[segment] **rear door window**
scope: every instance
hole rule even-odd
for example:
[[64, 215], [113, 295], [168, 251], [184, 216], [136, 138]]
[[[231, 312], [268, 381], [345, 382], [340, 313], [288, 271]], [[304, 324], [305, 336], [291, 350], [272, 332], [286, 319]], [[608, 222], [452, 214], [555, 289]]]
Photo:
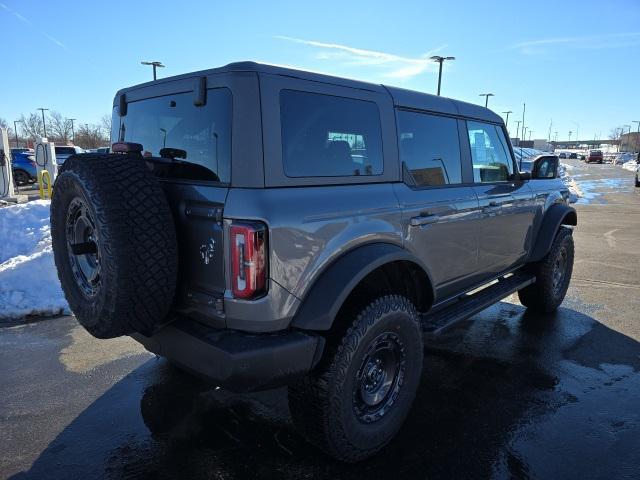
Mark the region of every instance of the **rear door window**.
[[72, 147], [55, 147], [55, 151], [57, 155], [72, 155], [76, 153], [75, 149]]
[[225, 88], [207, 90], [207, 103], [203, 106], [195, 106], [193, 92], [170, 95], [132, 102], [127, 105], [127, 115], [119, 119], [119, 127], [113, 140], [140, 143], [143, 147], [143, 156], [151, 160], [155, 159], [163, 166], [158, 168], [163, 176], [185, 179], [212, 181], [228, 183], [230, 179], [231, 145], [231, 126], [232, 104], [231, 92]]
[[400, 159], [405, 165], [418, 186], [434, 186], [456, 184], [462, 183], [460, 148], [457, 123], [457, 119], [413, 112], [399, 111], [397, 115], [400, 152]]
[[380, 115], [376, 103], [368, 101], [292, 90], [283, 90], [280, 95], [280, 104], [283, 162], [285, 175], [289, 177], [318, 177], [363, 176], [380, 175], [383, 171], [383, 160]]
[[509, 180], [513, 174], [513, 163], [506, 142], [503, 132], [495, 125], [481, 122], [467, 121], [468, 136], [472, 155], [474, 182], [479, 183], [486, 183]]

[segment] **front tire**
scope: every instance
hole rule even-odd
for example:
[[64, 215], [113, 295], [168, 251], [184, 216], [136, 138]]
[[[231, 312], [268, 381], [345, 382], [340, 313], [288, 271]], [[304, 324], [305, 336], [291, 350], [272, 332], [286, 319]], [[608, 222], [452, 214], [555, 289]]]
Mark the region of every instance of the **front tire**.
[[517, 292], [520, 302], [529, 309], [544, 313], [549, 313], [555, 311], [563, 301], [568, 288], [572, 273], [574, 257], [574, 246], [571, 228], [561, 227], [556, 236], [549, 252], [541, 261], [530, 264], [525, 268], [536, 275], [536, 282]]
[[412, 404], [421, 376], [423, 357], [423, 345], [419, 319], [415, 307], [407, 298], [395, 295], [389, 295], [377, 299], [364, 308], [358, 315], [337, 345], [327, 347], [327, 354], [316, 371], [289, 387], [289, 404], [293, 420], [300, 433], [314, 444], [341, 461], [354, 462], [367, 458], [385, 446], [397, 433], [404, 421]]

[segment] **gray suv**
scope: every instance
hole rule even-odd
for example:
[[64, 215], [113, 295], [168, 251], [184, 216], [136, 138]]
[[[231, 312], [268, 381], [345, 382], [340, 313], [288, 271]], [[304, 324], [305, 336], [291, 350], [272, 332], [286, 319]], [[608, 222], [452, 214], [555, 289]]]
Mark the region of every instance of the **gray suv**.
[[69, 304], [81, 324], [98, 339], [130, 334], [149, 350], [232, 391], [246, 391], [288, 385], [292, 420], [307, 439], [342, 461], [356, 462], [380, 450], [400, 429], [414, 398], [421, 376], [424, 342], [453, 322], [464, 319], [515, 292], [527, 308], [552, 313], [563, 301], [572, 273], [574, 251], [571, 226], [577, 223], [576, 211], [567, 204], [568, 191], [557, 177], [558, 157], [537, 158], [530, 172], [520, 172], [502, 119], [486, 108], [437, 96], [295, 70], [246, 62], [147, 83], [118, 91], [113, 104], [112, 153], [72, 155], [60, 169], [51, 206], [53, 245], [58, 273]]

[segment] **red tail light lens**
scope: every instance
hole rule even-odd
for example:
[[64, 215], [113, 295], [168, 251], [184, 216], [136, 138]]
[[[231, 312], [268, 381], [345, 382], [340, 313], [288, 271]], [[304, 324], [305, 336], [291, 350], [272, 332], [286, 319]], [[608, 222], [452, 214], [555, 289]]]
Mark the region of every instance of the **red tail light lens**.
[[230, 228], [231, 268], [231, 275], [232, 290], [234, 298], [247, 299], [254, 298], [266, 292], [267, 263], [266, 252], [267, 230], [265, 224], [254, 222], [243, 222], [241, 223], [233, 223]]

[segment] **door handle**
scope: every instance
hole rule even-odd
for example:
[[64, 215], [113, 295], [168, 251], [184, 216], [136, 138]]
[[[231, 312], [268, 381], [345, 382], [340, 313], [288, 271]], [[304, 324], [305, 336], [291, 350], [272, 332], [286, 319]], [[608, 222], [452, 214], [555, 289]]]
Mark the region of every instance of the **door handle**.
[[415, 216], [410, 219], [410, 226], [420, 226], [437, 223], [440, 218], [438, 215], [422, 215], [420, 216]]

